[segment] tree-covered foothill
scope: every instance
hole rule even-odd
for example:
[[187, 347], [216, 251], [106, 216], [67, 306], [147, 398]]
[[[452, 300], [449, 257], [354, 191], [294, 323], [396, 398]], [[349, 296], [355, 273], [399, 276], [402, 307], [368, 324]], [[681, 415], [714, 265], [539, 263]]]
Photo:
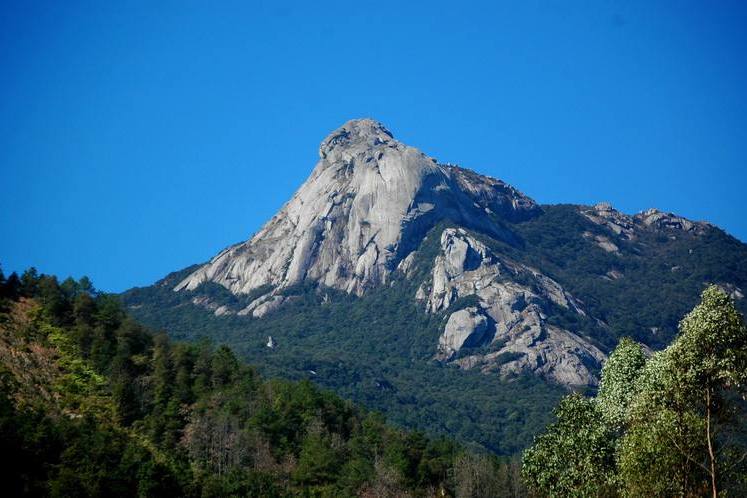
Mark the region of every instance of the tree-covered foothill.
[[520, 481], [518, 464], [466, 448], [451, 441], [393, 427], [375, 412], [370, 412], [306, 381], [264, 380], [225, 346], [216, 347], [205, 341], [181, 343], [142, 327], [124, 312], [116, 297], [97, 292], [88, 279], [59, 281], [53, 276], [41, 275], [32, 269], [21, 275], [0, 276], [0, 440], [5, 463], [0, 468], [4, 496], [203, 496], [364, 496], [368, 497], [433, 496], [475, 497], [527, 495]]
[[605, 364], [599, 393], [595, 398], [587, 399], [574, 394], [564, 399], [556, 411], [558, 419], [524, 452], [522, 472], [528, 486], [544, 496], [747, 496], [747, 326], [731, 299], [719, 287], [711, 286], [703, 292], [700, 303], [680, 322], [680, 334], [670, 346], [646, 359], [642, 348], [630, 340], [623, 340]]

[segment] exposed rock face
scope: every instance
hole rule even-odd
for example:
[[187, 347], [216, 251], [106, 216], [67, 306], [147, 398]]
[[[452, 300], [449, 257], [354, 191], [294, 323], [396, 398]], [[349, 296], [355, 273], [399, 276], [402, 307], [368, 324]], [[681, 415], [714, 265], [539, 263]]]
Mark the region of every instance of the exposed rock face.
[[657, 228], [663, 230], [677, 230], [701, 234], [711, 225], [703, 222], [695, 222], [673, 214], [660, 211], [653, 207], [634, 216], [634, 220], [648, 227]]
[[191, 301], [194, 305], [202, 307], [212, 312], [217, 316], [230, 315], [235, 313], [227, 306], [213, 301], [207, 296], [194, 296]]
[[590, 208], [585, 208], [581, 211], [583, 215], [593, 222], [599, 225], [604, 226], [617, 235], [625, 239], [631, 239], [635, 238], [635, 226], [632, 218], [616, 210], [608, 203], [599, 203]]
[[484, 340], [489, 329], [489, 325], [488, 318], [475, 307], [468, 307], [451, 314], [445, 327], [444, 331], [439, 340], [439, 349], [441, 353], [441, 358], [448, 359], [464, 346], [476, 346], [481, 344]]
[[537, 212], [538, 208], [534, 201], [524, 195], [513, 187], [500, 180], [484, 176], [464, 168], [452, 167], [451, 169], [458, 184], [487, 214], [495, 213], [506, 219], [513, 221], [519, 221], [527, 218]]
[[[616, 236], [624, 240], [635, 240], [638, 231], [648, 229], [667, 231], [682, 231], [701, 236], [712, 225], [705, 222], [697, 222], [689, 220], [671, 213], [666, 213], [653, 208], [647, 210], [633, 216], [629, 216], [616, 210], [608, 203], [599, 203], [590, 208], [584, 207], [579, 210], [586, 218], [598, 225], [608, 228]], [[595, 236], [600, 247], [609, 252], [617, 252], [611, 247], [615, 245], [608, 240], [600, 240], [600, 236]]]
[[611, 241], [608, 237], [601, 235], [595, 235], [585, 231], [582, 235], [586, 238], [594, 241], [598, 247], [607, 252], [613, 253], [619, 255], [620, 253], [619, 247]]
[[279, 308], [287, 299], [285, 296], [279, 295], [272, 295], [272, 293], [268, 293], [251, 302], [249, 305], [237, 313], [240, 316], [250, 315], [256, 318], [260, 318], [273, 311]]
[[278, 289], [306, 280], [360, 295], [367, 289], [385, 283], [392, 270], [419, 244], [423, 234], [438, 221], [448, 219], [499, 238], [507, 235], [485, 214], [496, 213], [511, 219], [520, 219], [530, 216], [540, 208], [533, 201], [504, 183], [457, 167], [441, 165], [418, 150], [398, 142], [384, 126], [370, 119], [349, 121], [324, 140], [319, 149], [320, 159], [309, 178], [286, 205], [248, 241], [229, 247], [178, 284], [174, 290], [193, 290], [206, 281], [217, 282], [236, 294], [245, 294], [266, 284]]
[[743, 299], [745, 295], [741, 288], [733, 284], [729, 283], [719, 283], [718, 286], [731, 298], [736, 301]]
[[537, 316], [531, 310], [523, 320], [525, 329], [521, 331], [515, 328], [508, 334], [506, 345], [488, 354], [468, 356], [455, 361], [458, 365], [465, 369], [478, 367], [485, 373], [496, 372], [504, 376], [510, 376], [523, 372], [531, 372], [551, 381], [568, 386], [598, 385], [597, 370], [606, 357], [602, 352], [576, 335], [553, 326], [536, 324]]
[[430, 289], [420, 288], [415, 297], [424, 301], [428, 312], [447, 310], [457, 299], [476, 295], [479, 305], [455, 311], [449, 317], [443, 333], [439, 340], [439, 359], [449, 361], [464, 347], [488, 345], [494, 349], [488, 353], [471, 354], [458, 359], [455, 363], [464, 368], [479, 368], [485, 372], [496, 371], [505, 376], [525, 372], [531, 372], [565, 385], [595, 385], [597, 381], [596, 372], [605, 356], [598, 348], [575, 334], [546, 323], [546, 315], [554, 305], [585, 315], [579, 303], [555, 281], [537, 271], [509, 260], [495, 253], [463, 229], [445, 229], [440, 238], [441, 253], [436, 257]]

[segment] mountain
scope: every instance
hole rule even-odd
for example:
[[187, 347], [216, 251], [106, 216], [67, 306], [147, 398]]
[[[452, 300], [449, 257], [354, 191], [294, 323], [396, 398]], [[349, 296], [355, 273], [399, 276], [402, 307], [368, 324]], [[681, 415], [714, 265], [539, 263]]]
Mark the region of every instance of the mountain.
[[180, 338], [207, 336], [226, 343], [269, 374], [294, 378], [309, 377], [343, 394], [388, 412], [396, 422], [460, 435], [503, 453], [525, 446], [536, 426], [547, 421], [547, 408], [567, 388], [595, 388], [600, 367], [621, 336], [631, 336], [655, 349], [665, 346], [675, 334], [677, 321], [697, 300], [700, 291], [708, 283], [720, 284], [744, 305], [743, 290], [747, 284], [747, 246], [712, 225], [652, 209], [630, 217], [607, 204], [542, 206], [504, 182], [451, 164], [444, 164], [397, 140], [383, 125], [367, 118], [346, 123], [321, 142], [318, 165], [289, 202], [249, 240], [226, 248], [207, 263], [176, 272], [150, 287], [130, 290], [122, 296], [133, 315]]
[[[492, 251], [464, 229], [470, 229], [509, 243], [516, 238], [500, 222], [530, 219], [541, 211], [535, 202], [506, 184], [455, 166], [441, 165], [418, 150], [398, 142], [380, 123], [367, 119], [348, 122], [325, 139], [320, 148], [320, 160], [311, 175], [290, 201], [250, 240], [228, 248], [180, 282], [174, 289], [193, 291], [205, 282], [216, 282], [236, 294], [249, 294], [265, 286], [268, 290], [239, 311], [224, 307], [216, 311], [260, 318], [282, 306], [287, 299], [282, 290], [305, 281], [361, 296], [368, 290], [388, 283], [396, 270], [407, 276], [424, 236], [437, 223], [448, 220], [461, 227], [441, 233], [439, 254], [433, 261], [433, 278], [421, 285], [415, 296], [429, 314], [449, 309], [450, 313], [438, 344], [438, 358], [450, 362], [463, 346], [496, 345], [489, 354], [456, 359], [463, 368], [477, 367], [506, 374], [529, 370], [570, 386], [592, 384], [604, 354], [590, 342], [572, 332], [546, 323], [544, 310], [557, 306], [585, 316], [582, 306], [554, 280], [532, 269]], [[469, 296], [477, 297], [475, 305], [460, 309], [449, 308], [456, 299]]]

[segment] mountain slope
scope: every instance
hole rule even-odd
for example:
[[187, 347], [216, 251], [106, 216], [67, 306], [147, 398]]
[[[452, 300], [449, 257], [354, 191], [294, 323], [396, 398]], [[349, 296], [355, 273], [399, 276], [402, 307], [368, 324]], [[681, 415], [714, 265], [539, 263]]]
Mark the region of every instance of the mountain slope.
[[[122, 298], [135, 316], [178, 337], [193, 338], [203, 335], [228, 343], [270, 375], [309, 378], [388, 413], [395, 422], [455, 434], [502, 452], [512, 452], [526, 443], [560, 390], [542, 381], [573, 387], [594, 386], [605, 355], [623, 335], [630, 335], [654, 348], [665, 346], [675, 333], [677, 320], [694, 304], [705, 283], [718, 283], [739, 298], [747, 282], [747, 246], [711, 225], [652, 210], [630, 217], [603, 203], [595, 206], [541, 206], [505, 183], [453, 165], [444, 165], [399, 142], [380, 124], [371, 120], [353, 120], [322, 141], [319, 163], [292, 199], [254, 236], [217, 254], [210, 262], [173, 274], [151, 287], [128, 291]], [[510, 404], [531, 398], [535, 403], [528, 413], [517, 413]]]

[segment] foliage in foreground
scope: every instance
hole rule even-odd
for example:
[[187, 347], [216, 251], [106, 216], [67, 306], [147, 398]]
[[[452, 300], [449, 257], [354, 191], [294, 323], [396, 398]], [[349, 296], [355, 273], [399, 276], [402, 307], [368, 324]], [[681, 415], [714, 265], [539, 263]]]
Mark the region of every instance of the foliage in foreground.
[[1, 469], [5, 496], [464, 496], [523, 496], [525, 492], [518, 479], [518, 466], [487, 454], [470, 452], [446, 439], [434, 439], [417, 432], [405, 432], [388, 425], [379, 414], [368, 412], [306, 381], [294, 382], [261, 379], [253, 368], [243, 365], [227, 347], [172, 342], [163, 334], [154, 334], [126, 316], [115, 297], [97, 293], [87, 279], [58, 281], [30, 270], [21, 276], [0, 277], [0, 438], [4, 455], [13, 455]]
[[680, 322], [680, 335], [669, 347], [646, 360], [641, 346], [628, 339], [622, 341], [604, 366], [599, 394], [591, 400], [574, 394], [564, 399], [556, 410], [558, 420], [524, 452], [522, 472], [529, 486], [544, 496], [747, 496], [747, 452], [745, 395], [747, 391], [747, 327], [730, 298], [714, 285], [703, 292], [701, 302]]

